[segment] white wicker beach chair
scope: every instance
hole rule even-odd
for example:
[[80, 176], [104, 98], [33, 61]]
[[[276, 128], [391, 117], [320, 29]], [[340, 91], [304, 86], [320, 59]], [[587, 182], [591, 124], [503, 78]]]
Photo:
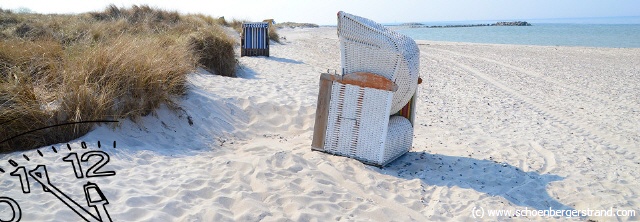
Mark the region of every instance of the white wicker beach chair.
[[321, 74], [320, 86], [312, 146], [314, 150], [350, 157], [375, 166], [383, 166], [404, 154], [411, 148], [413, 136], [412, 120], [397, 114], [404, 107], [414, 113], [415, 95], [418, 82], [419, 68], [419, 51], [415, 42], [411, 39], [387, 29], [373, 21], [342, 12], [338, 12], [338, 33], [341, 45], [343, 75]]

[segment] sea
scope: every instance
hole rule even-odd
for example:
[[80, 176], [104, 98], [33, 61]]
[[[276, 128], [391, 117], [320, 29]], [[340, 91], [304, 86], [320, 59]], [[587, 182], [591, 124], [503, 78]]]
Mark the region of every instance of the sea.
[[[526, 21], [533, 26], [492, 26], [437, 28], [413, 28], [398, 26], [390, 26], [391, 28], [416, 40], [425, 40], [459, 42], [531, 45], [556, 46], [575, 46], [621, 48], [640, 48], [640, 16], [631, 16], [629, 17], [583, 18], [543, 19], [501, 20], [499, 21]], [[436, 25], [492, 24], [497, 21], [465, 21], [443, 22], [420, 22], [429, 26]]]

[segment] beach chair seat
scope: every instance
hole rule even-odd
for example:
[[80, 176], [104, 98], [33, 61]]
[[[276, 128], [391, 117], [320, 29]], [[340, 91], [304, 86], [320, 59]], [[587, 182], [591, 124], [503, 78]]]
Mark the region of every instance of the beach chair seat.
[[338, 32], [341, 48], [342, 75], [321, 74], [320, 85], [312, 145], [313, 150], [354, 158], [368, 164], [382, 167], [410, 150], [412, 145], [413, 133], [413, 118], [415, 111], [415, 102], [419, 71], [419, 51], [415, 42], [411, 39], [387, 29], [373, 21], [339, 11], [338, 16]]

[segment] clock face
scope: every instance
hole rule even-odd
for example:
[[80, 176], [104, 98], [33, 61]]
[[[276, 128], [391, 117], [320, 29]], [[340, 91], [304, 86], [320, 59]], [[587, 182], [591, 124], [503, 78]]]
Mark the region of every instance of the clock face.
[[29, 212], [37, 212], [37, 216], [46, 216], [46, 209], [56, 209], [57, 213], [64, 213], [65, 215], [57, 219], [62, 219], [74, 221], [111, 221], [108, 209], [110, 194], [100, 189], [100, 184], [108, 184], [117, 174], [109, 164], [111, 159], [109, 152], [118, 147], [116, 142], [105, 144], [99, 141], [93, 145], [83, 141], [75, 143], [49, 147], [31, 151], [0, 155], [0, 185], [2, 185], [0, 197], [0, 221], [20, 221], [27, 218], [35, 220], [52, 218], [44, 218], [30, 217]]

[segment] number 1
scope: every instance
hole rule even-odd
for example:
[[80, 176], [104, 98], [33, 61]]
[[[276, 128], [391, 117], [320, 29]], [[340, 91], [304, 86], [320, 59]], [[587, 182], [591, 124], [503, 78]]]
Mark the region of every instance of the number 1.
[[21, 166], [17, 168], [11, 173], [9, 174], [12, 176], [18, 176], [20, 179], [21, 184], [23, 193], [30, 193], [30, 188], [28, 179], [28, 175], [24, 166]]
[[76, 153], [71, 153], [64, 158], [63, 157], [63, 161], [67, 162], [71, 162], [73, 167], [76, 178], [83, 178], [83, 174], [78, 156]]

